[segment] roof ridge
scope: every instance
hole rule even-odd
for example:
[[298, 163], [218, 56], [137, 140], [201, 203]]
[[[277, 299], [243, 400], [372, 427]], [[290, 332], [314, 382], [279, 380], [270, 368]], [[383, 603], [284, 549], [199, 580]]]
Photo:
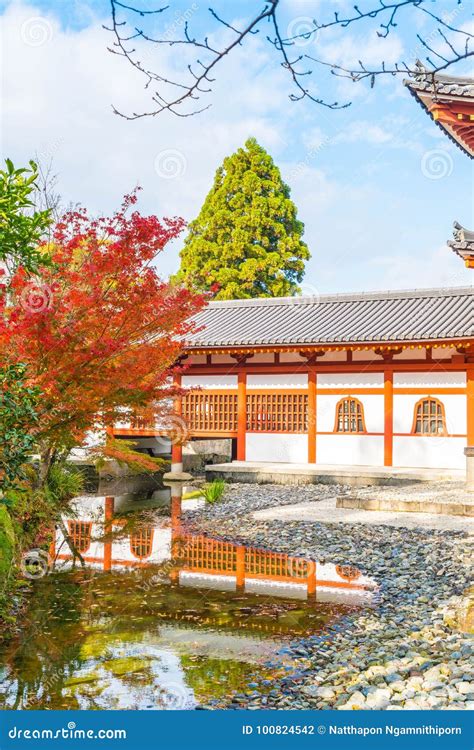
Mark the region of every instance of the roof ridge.
[[209, 303], [208, 307], [251, 307], [256, 306], [283, 305], [317, 304], [335, 302], [342, 302], [365, 301], [387, 299], [402, 299], [449, 296], [461, 296], [474, 294], [474, 285], [472, 286], [452, 287], [418, 288], [403, 290], [391, 290], [371, 292], [338, 293], [321, 295], [317, 293], [310, 295], [287, 297], [252, 298], [248, 299], [216, 300]]

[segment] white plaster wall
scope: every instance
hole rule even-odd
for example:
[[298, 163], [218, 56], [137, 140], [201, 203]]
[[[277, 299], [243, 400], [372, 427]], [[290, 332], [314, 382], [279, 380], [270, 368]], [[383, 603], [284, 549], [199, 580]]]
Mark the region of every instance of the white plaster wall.
[[432, 355], [434, 359], [450, 359], [452, 355], [456, 355], [458, 353], [455, 347], [434, 347], [432, 351]]
[[322, 357], [318, 357], [317, 362], [324, 362], [328, 361], [335, 362], [346, 362], [347, 358], [347, 350], [328, 350]]
[[249, 361], [253, 364], [254, 363], [274, 363], [274, 352], [263, 352], [254, 355]]
[[182, 378], [182, 387], [199, 387], [205, 389], [233, 388], [237, 388], [237, 375], [218, 375], [198, 376], [184, 375]]
[[384, 377], [382, 372], [378, 373], [343, 373], [339, 374], [331, 373], [319, 373], [317, 379], [317, 384], [318, 388], [342, 388], [346, 389], [355, 388], [372, 388], [383, 387], [384, 383]]
[[296, 363], [306, 363], [306, 359], [297, 352], [280, 352], [280, 363], [289, 363], [291, 362]]
[[236, 360], [231, 356], [227, 354], [212, 354], [211, 357], [212, 364], [236, 364]]
[[354, 350], [352, 354], [352, 359], [354, 362], [359, 361], [382, 361], [382, 356], [376, 354], [374, 350]]
[[[463, 435], [467, 433], [467, 408], [465, 395], [448, 394], [437, 397], [444, 404], [446, 417], [446, 425], [448, 433]], [[411, 433], [413, 424], [414, 412], [415, 404], [424, 396], [418, 395], [400, 395], [394, 394], [394, 402], [393, 433]]]
[[[358, 395], [356, 398], [362, 403], [364, 412], [366, 428], [368, 432], [384, 432], [384, 399], [383, 395]], [[342, 397], [338, 395], [318, 395], [317, 400], [317, 428], [318, 432], [331, 432], [334, 430], [336, 415], [336, 406]]]
[[413, 360], [426, 360], [426, 352], [424, 348], [419, 349], [418, 347], [413, 349], [409, 348], [405, 349], [394, 357], [394, 361]]
[[347, 434], [334, 434], [332, 435], [318, 435], [316, 448], [317, 454], [317, 463], [322, 464], [331, 464], [340, 465], [345, 464], [375, 466], [383, 466], [384, 460], [384, 436], [353, 435]]
[[197, 355], [193, 354], [195, 355], [190, 355], [187, 361], [187, 364], [193, 364], [191, 365], [201, 364], [205, 364], [207, 360], [206, 355]]
[[274, 389], [279, 388], [283, 389], [300, 388], [307, 388], [308, 377], [306, 372], [301, 373], [281, 374], [249, 374], [247, 377], [247, 389]]
[[463, 452], [466, 442], [465, 438], [422, 437], [410, 436], [394, 436], [393, 441], [393, 465], [400, 467], [443, 468], [465, 468], [465, 458]]
[[307, 463], [308, 457], [308, 436], [305, 434], [282, 434], [260, 433], [247, 433], [246, 438], [246, 461], [302, 463]]
[[394, 373], [393, 383], [395, 388], [407, 388], [411, 387], [422, 388], [428, 388], [466, 387], [466, 372], [418, 372], [416, 373]]

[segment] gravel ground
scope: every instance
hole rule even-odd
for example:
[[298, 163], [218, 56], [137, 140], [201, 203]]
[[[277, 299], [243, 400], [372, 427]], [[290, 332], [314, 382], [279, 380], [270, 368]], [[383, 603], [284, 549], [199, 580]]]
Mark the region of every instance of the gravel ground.
[[448, 503], [458, 503], [467, 504], [474, 503], [474, 493], [467, 493], [465, 482], [444, 482], [440, 483], [416, 483], [405, 486], [381, 487], [368, 487], [361, 489], [354, 489], [351, 494], [360, 497], [375, 497], [379, 499], [394, 499], [411, 501], [435, 503], [439, 502]]
[[375, 579], [380, 586], [377, 607], [358, 611], [340, 620], [324, 634], [294, 641], [285, 649], [285, 657], [292, 656], [294, 666], [283, 679], [276, 680], [269, 694], [267, 687], [256, 678], [247, 691], [209, 704], [206, 708], [347, 709], [474, 709], [474, 673], [472, 636], [450, 629], [448, 614], [457, 598], [471, 582], [473, 565], [472, 543], [464, 533], [357, 524], [308, 523], [301, 521], [260, 521], [250, 518], [251, 511], [278, 505], [315, 501], [332, 493], [340, 494], [346, 488], [317, 485], [297, 487], [249, 485], [237, 485], [229, 488], [221, 504], [184, 514], [195, 528], [215, 536], [315, 559], [321, 562], [351, 563]]

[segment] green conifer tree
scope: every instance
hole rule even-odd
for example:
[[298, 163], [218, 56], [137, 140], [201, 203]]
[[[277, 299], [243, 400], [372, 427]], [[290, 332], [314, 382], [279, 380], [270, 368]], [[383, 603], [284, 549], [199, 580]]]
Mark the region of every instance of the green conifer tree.
[[244, 147], [225, 159], [217, 171], [212, 189], [207, 196], [198, 216], [189, 226], [189, 231], [181, 256], [181, 266], [176, 279], [188, 287], [201, 291], [216, 289], [215, 299], [291, 296], [299, 292], [298, 284], [304, 276], [304, 263], [310, 256], [307, 246], [301, 239], [304, 229], [303, 223], [297, 219], [297, 209], [290, 197], [290, 189], [283, 181], [279, 170], [268, 153], [252, 138], [248, 138]]

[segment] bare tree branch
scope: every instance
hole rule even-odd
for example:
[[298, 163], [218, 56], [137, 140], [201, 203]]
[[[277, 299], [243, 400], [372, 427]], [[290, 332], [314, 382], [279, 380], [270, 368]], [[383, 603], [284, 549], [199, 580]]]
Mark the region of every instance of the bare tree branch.
[[[315, 64], [339, 77], [345, 77], [357, 82], [368, 79], [372, 88], [378, 75], [416, 75], [418, 71], [416, 59], [425, 53], [424, 64], [429, 63], [433, 75], [473, 56], [472, 43], [474, 36], [461, 22], [462, 0], [361, 0], [365, 7], [353, 6], [352, 11], [342, 14], [331, 11], [330, 19], [307, 19], [304, 30], [288, 37], [281, 33], [282, 0], [263, 0], [259, 10], [241, 25], [222, 17], [214, 8], [209, 8], [210, 17], [222, 32], [214, 34], [212, 44], [208, 34], [199, 39], [190, 31], [190, 20], [199, 9], [195, 3], [156, 35], [136, 24], [136, 18], [164, 18], [169, 5], [146, 11], [138, 5], [145, 0], [132, 0], [128, 3], [111, 0], [111, 27], [106, 27], [114, 39], [109, 51], [125, 59], [145, 80], [144, 88], [151, 91], [152, 107], [143, 112], [123, 113], [113, 105], [114, 113], [130, 120], [155, 116], [166, 111], [180, 117], [187, 117], [203, 112], [212, 105], [204, 99], [211, 94], [218, 65], [246, 41], [248, 36], [259, 34], [265, 22], [271, 24], [272, 33], [264, 38], [276, 51], [280, 65], [289, 75], [294, 90], [288, 97], [294, 102], [308, 99], [315, 104], [332, 109], [348, 107], [350, 102], [340, 104], [315, 93], [312, 86], [313, 69], [308, 65]], [[383, 40], [404, 21], [407, 28], [416, 28], [414, 21], [417, 13], [431, 21], [431, 29], [416, 34], [418, 51], [408, 59], [389, 65], [382, 60], [378, 66], [368, 66], [360, 59], [355, 67], [299, 52], [298, 47], [302, 41], [320, 43], [322, 32], [344, 30], [353, 25], [363, 25]], [[183, 71], [177, 78], [171, 78], [162, 71], [153, 69], [140, 61], [135, 43], [179, 48], [183, 50]], [[186, 56], [188, 49], [193, 60]]]

